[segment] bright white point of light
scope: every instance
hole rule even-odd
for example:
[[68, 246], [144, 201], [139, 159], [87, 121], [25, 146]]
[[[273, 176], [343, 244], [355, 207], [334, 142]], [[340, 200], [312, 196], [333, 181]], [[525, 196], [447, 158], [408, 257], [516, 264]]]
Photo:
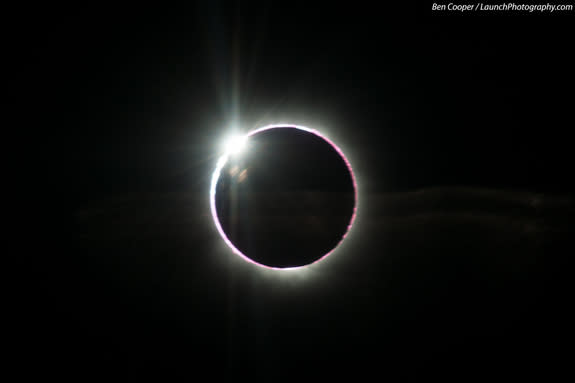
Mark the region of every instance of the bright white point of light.
[[244, 135], [236, 135], [236, 136], [229, 137], [225, 143], [225, 150], [226, 154], [237, 154], [239, 153], [245, 148], [248, 136]]

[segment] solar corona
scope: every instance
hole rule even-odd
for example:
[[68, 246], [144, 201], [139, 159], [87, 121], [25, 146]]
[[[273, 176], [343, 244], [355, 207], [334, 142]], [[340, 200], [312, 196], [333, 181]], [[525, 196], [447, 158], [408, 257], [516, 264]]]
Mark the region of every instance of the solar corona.
[[318, 131], [297, 125], [285, 124], [275, 124], [256, 129], [246, 134], [229, 137], [225, 142], [224, 151], [218, 160], [212, 176], [209, 195], [211, 212], [214, 224], [226, 245], [237, 255], [246, 261], [263, 268], [278, 270], [290, 270], [301, 269], [324, 259], [334, 252], [347, 235], [355, 220], [357, 201], [357, 185], [351, 165], [339, 147]]

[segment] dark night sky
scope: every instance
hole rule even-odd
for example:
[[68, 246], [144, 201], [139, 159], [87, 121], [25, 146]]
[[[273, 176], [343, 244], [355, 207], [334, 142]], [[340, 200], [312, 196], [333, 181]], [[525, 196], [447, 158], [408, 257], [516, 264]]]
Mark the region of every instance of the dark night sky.
[[[378, 379], [437, 377], [456, 380], [510, 378], [565, 372], [567, 358], [561, 348], [571, 332], [567, 315], [569, 277], [565, 254], [573, 253], [572, 142], [568, 137], [573, 124], [572, 15], [432, 15], [428, 5], [372, 8], [362, 4], [268, 2], [261, 5], [201, 0], [177, 6], [82, 6], [76, 9], [43, 9], [15, 23], [9, 48], [15, 48], [14, 98], [31, 95], [40, 104], [35, 112], [23, 111], [25, 121], [40, 117], [43, 151], [32, 157], [40, 186], [46, 189], [49, 214], [41, 220], [48, 240], [35, 240], [27, 262], [25, 340], [17, 345], [28, 369], [80, 378], [97, 373], [145, 375], [166, 367], [189, 378], [208, 372], [214, 380], [247, 377], [255, 381], [316, 377], [323, 381], [346, 374], [361, 382], [374, 373]], [[357, 232], [326, 267], [292, 278], [259, 272], [224, 248], [210, 221], [207, 190], [220, 146], [234, 120], [243, 131], [269, 123], [289, 122], [323, 130], [348, 153], [361, 187]], [[66, 212], [62, 231], [51, 217]]]
[[[240, 118], [249, 126], [285, 119], [321, 124], [349, 141], [351, 147], [361, 147], [361, 157], [369, 164], [381, 164], [372, 172], [383, 171], [371, 181], [375, 189], [398, 190], [434, 185], [459, 184], [561, 191], [565, 184], [564, 164], [571, 159], [568, 140], [564, 139], [568, 119], [572, 79], [567, 74], [572, 62], [565, 44], [569, 18], [537, 18], [538, 28], [533, 28], [534, 17], [493, 17], [488, 20], [477, 17], [424, 17], [415, 12], [404, 20], [405, 10], [394, 23], [364, 10], [283, 7], [232, 9], [210, 5], [203, 7], [138, 12], [112, 17], [107, 12], [78, 21], [79, 33], [61, 32], [68, 38], [55, 47], [65, 60], [60, 64], [68, 82], [60, 87], [70, 122], [76, 124], [75, 156], [92, 171], [81, 177], [87, 190], [95, 187], [91, 173], [118, 174], [113, 186], [131, 190], [136, 182], [146, 189], [152, 183], [161, 188], [173, 188], [174, 163], [194, 163], [203, 160], [232, 118], [235, 92]], [[183, 173], [179, 183], [192, 182]]]

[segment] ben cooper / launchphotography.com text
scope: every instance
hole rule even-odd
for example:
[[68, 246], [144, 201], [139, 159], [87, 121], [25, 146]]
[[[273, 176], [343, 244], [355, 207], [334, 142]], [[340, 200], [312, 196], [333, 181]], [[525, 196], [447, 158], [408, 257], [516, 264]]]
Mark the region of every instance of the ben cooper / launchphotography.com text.
[[573, 11], [573, 4], [520, 4], [511, 2], [509, 3], [492, 4], [478, 3], [459, 4], [451, 3], [445, 3], [441, 4], [437, 3], [432, 3], [432, 11], [446, 11], [463, 12], [486, 11], [496, 12], [499, 11], [510, 11], [533, 12], [542, 12]]

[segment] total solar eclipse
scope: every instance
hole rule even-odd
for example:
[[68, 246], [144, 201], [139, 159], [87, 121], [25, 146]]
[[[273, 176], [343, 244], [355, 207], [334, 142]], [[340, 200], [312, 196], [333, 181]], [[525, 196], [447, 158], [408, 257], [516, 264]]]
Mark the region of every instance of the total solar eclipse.
[[225, 243], [237, 254], [247, 261], [263, 267], [275, 269], [292, 269], [312, 264], [330, 255], [344, 239], [354, 221], [357, 201], [356, 181], [351, 166], [341, 150], [332, 142], [318, 132], [304, 127], [291, 125], [274, 125], [261, 128], [229, 140], [213, 174], [210, 193], [210, 201], [214, 222]]

